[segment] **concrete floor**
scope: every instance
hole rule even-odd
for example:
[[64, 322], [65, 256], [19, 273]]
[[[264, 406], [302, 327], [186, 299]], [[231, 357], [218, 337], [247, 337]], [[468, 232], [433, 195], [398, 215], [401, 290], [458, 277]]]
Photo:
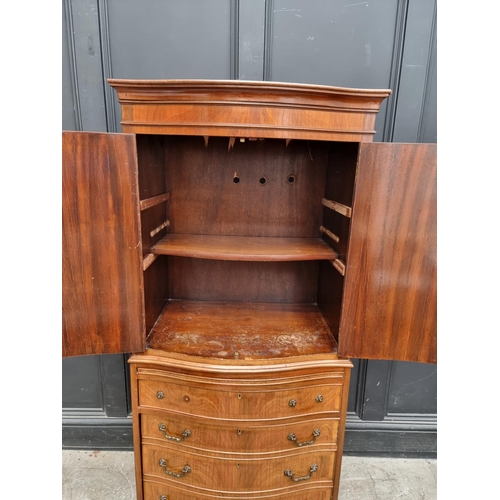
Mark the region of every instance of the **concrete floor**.
[[[343, 459], [339, 500], [433, 500], [437, 498], [436, 487], [437, 461], [424, 459], [400, 459], [345, 457]], [[88, 451], [62, 451], [62, 472], [62, 500], [132, 500], [136, 499], [133, 452]]]

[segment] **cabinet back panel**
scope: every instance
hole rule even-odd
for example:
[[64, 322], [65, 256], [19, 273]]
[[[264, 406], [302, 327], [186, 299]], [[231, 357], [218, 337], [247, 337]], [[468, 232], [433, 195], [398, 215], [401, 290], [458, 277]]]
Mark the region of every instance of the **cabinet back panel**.
[[[206, 147], [202, 137], [171, 137], [168, 142], [166, 178], [171, 194], [169, 210], [172, 233], [223, 235], [296, 237], [318, 237], [322, 218], [321, 200], [325, 193], [326, 173], [329, 143], [309, 141], [292, 141], [287, 147], [284, 140], [247, 141], [243, 143], [237, 140], [228, 152], [229, 138], [210, 138]], [[293, 182], [288, 182], [291, 175], [295, 176]], [[235, 175], [239, 178], [239, 183], [234, 182]]]
[[224, 261], [177, 257], [168, 257], [169, 261], [168, 271], [169, 295], [171, 299], [223, 301], [303, 303], [314, 303], [316, 299], [318, 261], [294, 262], [262, 262]]

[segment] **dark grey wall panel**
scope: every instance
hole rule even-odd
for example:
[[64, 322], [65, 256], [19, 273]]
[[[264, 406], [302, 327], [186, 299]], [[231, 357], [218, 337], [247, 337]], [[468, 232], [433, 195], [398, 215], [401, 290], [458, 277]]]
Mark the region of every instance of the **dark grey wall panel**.
[[272, 69], [268, 79], [291, 82], [298, 82], [362, 88], [387, 88], [389, 84], [397, 9], [397, 1], [363, 2], [356, 0], [274, 0], [271, 55]]
[[387, 412], [392, 413], [435, 414], [437, 411], [437, 369], [435, 365], [431, 365], [419, 363], [412, 363], [394, 362], [392, 368], [391, 378], [387, 408]]
[[230, 0], [192, 0], [185, 2], [170, 0], [108, 0], [109, 31], [113, 78], [161, 79], [172, 78], [185, 78], [230, 79]]
[[[397, 55], [395, 35], [398, 18], [398, 4], [397, 0], [375, 2], [354, 0], [273, 0], [272, 5], [272, 17], [270, 34], [266, 49], [269, 53], [269, 73], [266, 79], [275, 81], [296, 82], [362, 88], [390, 88], [393, 59]], [[374, 140], [382, 140], [387, 104], [386, 100], [382, 106], [376, 121], [377, 134]]]
[[71, 19], [73, 29], [75, 69], [77, 78], [77, 98], [79, 103], [81, 115], [81, 129], [88, 131], [107, 131], [103, 89], [104, 84], [102, 72], [101, 49], [98, 10], [97, 1], [83, 0], [68, 0], [67, 4], [70, 5]]
[[[170, 0], [106, 0], [101, 3], [107, 22], [102, 35], [109, 38], [102, 40], [108, 51], [105, 55], [104, 67], [106, 78], [165, 79], [184, 79], [191, 78], [214, 79], [230, 79], [231, 71], [231, 0], [192, 0], [185, 2]], [[114, 93], [108, 93], [108, 102], [111, 98], [114, 103], [108, 103], [108, 118], [111, 130], [121, 131], [120, 120], [120, 109]]]
[[263, 80], [264, 47], [265, 7], [265, 0], [238, 0], [239, 8], [239, 71], [238, 78], [242, 80]]
[[98, 409], [102, 410], [104, 406], [101, 387], [99, 356], [81, 356], [83, 357], [67, 358], [63, 359], [62, 364], [62, 399], [64, 408], [70, 409], [75, 408]]
[[436, 6], [434, 0], [420, 0], [416, 2], [409, 2], [405, 34], [404, 53], [402, 62], [393, 141], [398, 142], [417, 142], [422, 114], [422, 110], [427, 86], [429, 63], [431, 55], [431, 36], [435, 23], [432, 22]]

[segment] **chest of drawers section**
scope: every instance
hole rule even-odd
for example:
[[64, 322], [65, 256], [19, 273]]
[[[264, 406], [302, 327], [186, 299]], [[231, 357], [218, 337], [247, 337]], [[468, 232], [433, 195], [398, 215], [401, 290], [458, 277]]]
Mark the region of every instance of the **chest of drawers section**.
[[202, 365], [188, 359], [149, 356], [145, 354], [133, 356], [131, 362], [134, 433], [136, 456], [137, 482], [141, 481], [143, 498], [147, 500], [221, 498], [233, 499], [260, 498], [264, 499], [311, 500], [335, 498], [342, 451], [350, 363], [346, 360], [290, 360], [260, 365], [256, 362], [240, 362], [231, 366], [209, 363], [205, 358]]

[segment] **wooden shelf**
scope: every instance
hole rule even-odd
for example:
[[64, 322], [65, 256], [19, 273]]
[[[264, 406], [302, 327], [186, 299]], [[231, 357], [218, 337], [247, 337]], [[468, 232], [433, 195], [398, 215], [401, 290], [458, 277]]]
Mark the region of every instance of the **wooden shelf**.
[[242, 261], [298, 261], [321, 260], [334, 260], [339, 256], [322, 238], [288, 238], [266, 237], [222, 236], [178, 234], [168, 234], [151, 248], [151, 254], [168, 255], [207, 259]]
[[337, 353], [337, 345], [321, 313], [315, 304], [299, 304], [189, 301], [174, 300], [169, 302], [158, 319], [147, 340], [148, 348], [162, 350], [196, 356], [229, 359], [276, 358], [316, 354]]

